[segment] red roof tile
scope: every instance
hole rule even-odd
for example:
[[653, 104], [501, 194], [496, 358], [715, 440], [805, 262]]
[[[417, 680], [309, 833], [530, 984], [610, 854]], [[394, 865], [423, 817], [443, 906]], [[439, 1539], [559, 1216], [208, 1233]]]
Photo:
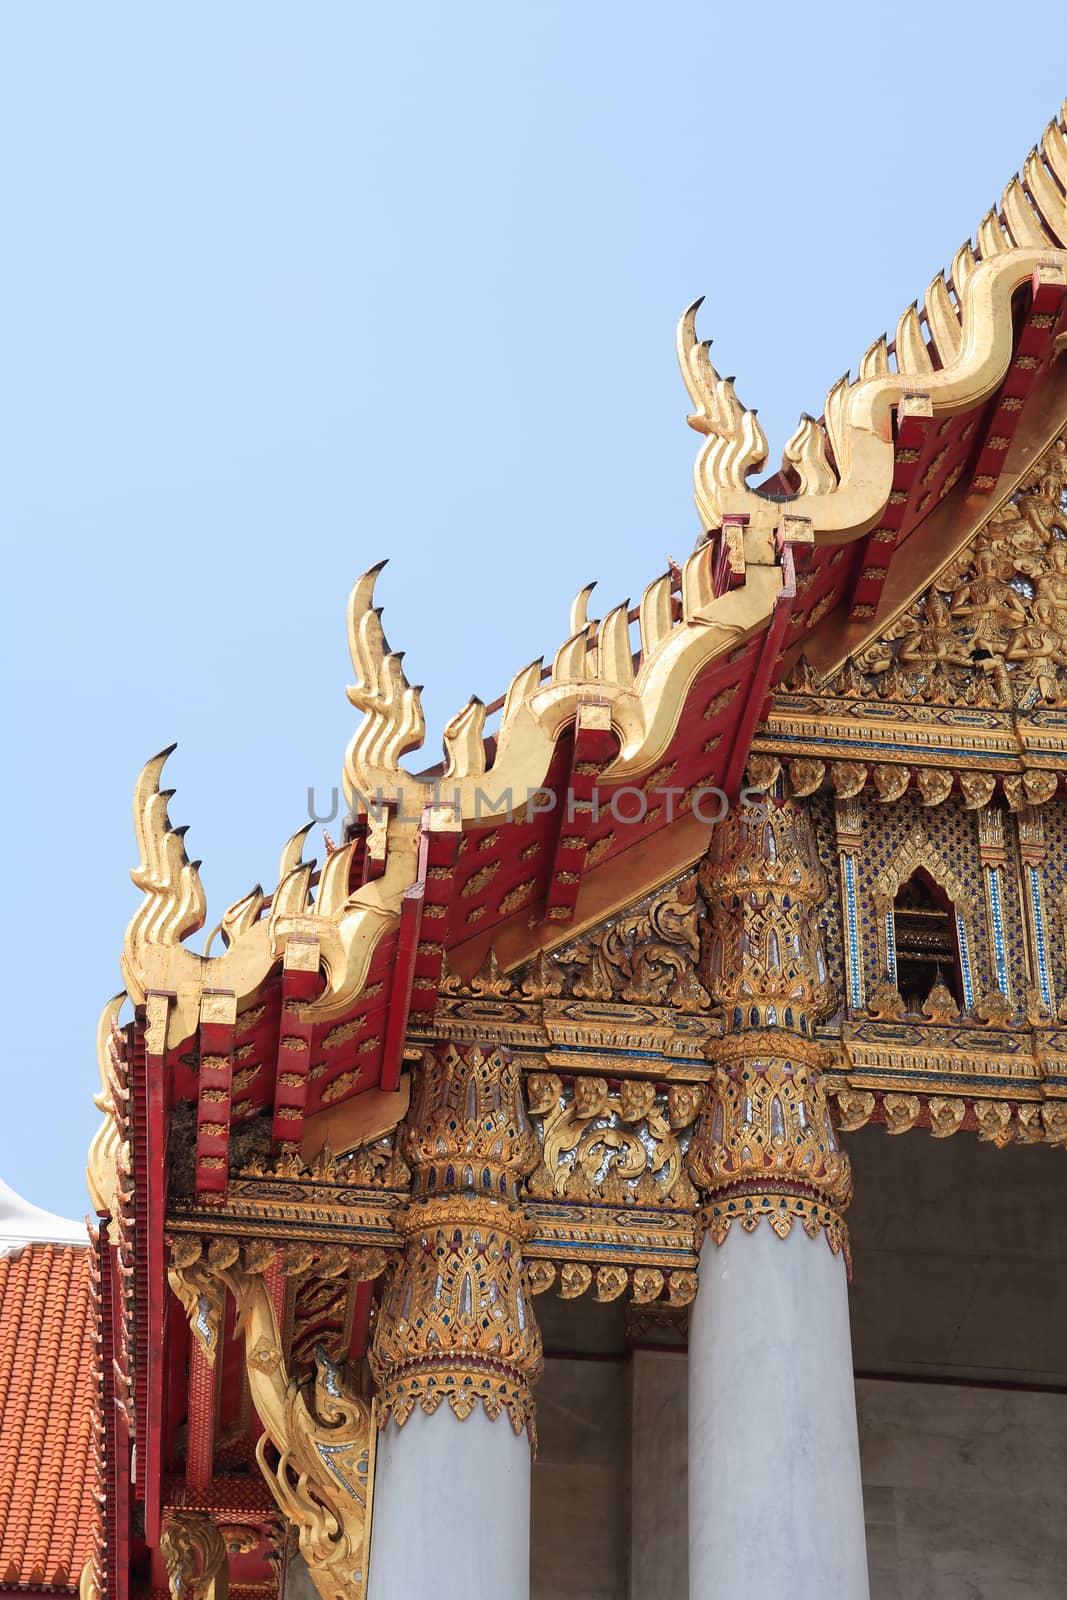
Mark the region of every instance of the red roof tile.
[[95, 1370], [89, 1248], [35, 1243], [0, 1258], [0, 1586], [77, 1586], [81, 1569], [91, 1552], [95, 1509], [91, 1467]]

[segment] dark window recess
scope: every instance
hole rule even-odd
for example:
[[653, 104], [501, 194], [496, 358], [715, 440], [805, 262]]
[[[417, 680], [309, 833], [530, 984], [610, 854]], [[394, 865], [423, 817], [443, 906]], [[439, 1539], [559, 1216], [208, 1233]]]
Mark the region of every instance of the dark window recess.
[[894, 901], [894, 921], [897, 986], [909, 1010], [918, 1011], [929, 995], [939, 975], [959, 1006], [963, 1007], [963, 993], [954, 909], [943, 890], [920, 868], [899, 890]]

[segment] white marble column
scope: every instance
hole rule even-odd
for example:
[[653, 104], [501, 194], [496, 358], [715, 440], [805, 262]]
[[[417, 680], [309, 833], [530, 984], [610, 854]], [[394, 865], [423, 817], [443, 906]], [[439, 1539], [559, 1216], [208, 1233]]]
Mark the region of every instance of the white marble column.
[[797, 1226], [782, 1240], [765, 1221], [751, 1235], [734, 1226], [720, 1247], [707, 1237], [701, 1250], [700, 1287], [691, 1315], [689, 1366], [689, 1544], [691, 1600], [722, 1600], [732, 1595], [761, 1600], [868, 1600], [868, 1584], [855, 1400], [844, 1258], [831, 1252], [822, 1236], [810, 1238]]
[[498, 1596], [513, 1600], [527, 1600], [529, 1589], [530, 1492], [531, 1451], [526, 1436], [517, 1437], [505, 1419], [490, 1420], [480, 1406], [463, 1422], [445, 1404], [432, 1417], [416, 1409], [401, 1429], [389, 1425], [380, 1439], [370, 1562], [369, 1600], [413, 1600], [424, 1595], [439, 1600], [467, 1600], [474, 1596]]

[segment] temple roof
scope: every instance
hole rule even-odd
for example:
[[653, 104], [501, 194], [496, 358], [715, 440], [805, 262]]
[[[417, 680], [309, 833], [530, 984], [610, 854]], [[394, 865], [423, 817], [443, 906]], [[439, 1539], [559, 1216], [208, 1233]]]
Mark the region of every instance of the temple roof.
[[[91, 1311], [91, 1253], [86, 1244], [32, 1243], [0, 1257], [0, 1589], [74, 1589], [91, 1551], [93, 1532], [92, 1437], [96, 1361]], [[74, 1226], [40, 1211], [36, 1214], [65, 1228]], [[12, 1192], [2, 1185], [4, 1206]]]
[[[549, 660], [526, 664], [491, 706], [473, 698], [444, 729], [444, 763], [412, 770], [400, 764], [424, 743], [421, 697], [386, 638], [374, 591], [381, 563], [364, 573], [349, 597], [348, 633], [355, 678], [348, 697], [361, 716], [344, 757], [344, 787], [351, 809], [339, 848], [329, 842], [321, 871], [302, 855], [310, 824], [285, 844], [273, 894], [257, 887], [225, 912], [203, 956], [185, 943], [206, 921], [204, 888], [160, 786], [168, 750], [146, 763], [133, 797], [139, 860], [132, 877], [144, 896], [128, 927], [121, 966], [126, 990], [178, 1112], [175, 1151], [186, 1152], [198, 1198], [225, 1193], [231, 1129], [311, 1158], [348, 1098], [397, 1090], [409, 1037], [431, 1015], [448, 970], [468, 979], [492, 957], [507, 972], [519, 971], [689, 867], [705, 851], [711, 819], [700, 803], [710, 794], [733, 802], [777, 686], [802, 652], [823, 675], [879, 632], [1027, 481], [1067, 415], [1067, 127], [1056, 117], [974, 234], [925, 294], [829, 393], [821, 419], [803, 418], [776, 478], [756, 487], [767, 454], [763, 434], [697, 336], [695, 304], [681, 317], [676, 346], [700, 445], [694, 483], [705, 536], [687, 561], [654, 577], [635, 607], [625, 600], [590, 618], [588, 587], [573, 600], [567, 635]], [[100, 1107], [107, 1117], [90, 1162], [101, 1198], [111, 1190], [120, 1141], [107, 1051], [121, 996], [102, 1025]]]

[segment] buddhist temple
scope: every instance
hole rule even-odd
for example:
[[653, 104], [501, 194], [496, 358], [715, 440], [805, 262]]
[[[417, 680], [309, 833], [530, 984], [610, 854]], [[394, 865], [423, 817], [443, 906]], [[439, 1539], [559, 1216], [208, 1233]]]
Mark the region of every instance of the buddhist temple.
[[27, 1244], [1, 1262], [0, 1395], [11, 1354], [7, 1301], [55, 1275], [71, 1308], [64, 1338], [89, 1340], [93, 1529], [0, 1540], [8, 1589], [82, 1589], [82, 1600], [461, 1600], [685, 1600], [1052, 1600], [1067, 1588], [1067, 414], [1067, 126], [1059, 115], [946, 269], [850, 367], [770, 469], [759, 419], [714, 367], [698, 302], [680, 317], [676, 349], [698, 447], [693, 481], [701, 534], [686, 561], [652, 571], [638, 602], [579, 593], [555, 649], [457, 712], [427, 757], [420, 697], [383, 632], [381, 566], [370, 566], [348, 597], [352, 733], [342, 764], [347, 813], [335, 840], [308, 823], [282, 842], [276, 879], [211, 917], [160, 752], [134, 783], [135, 895], [98, 1044], [100, 1126], [88, 1158], [96, 1233], [87, 1247]]

